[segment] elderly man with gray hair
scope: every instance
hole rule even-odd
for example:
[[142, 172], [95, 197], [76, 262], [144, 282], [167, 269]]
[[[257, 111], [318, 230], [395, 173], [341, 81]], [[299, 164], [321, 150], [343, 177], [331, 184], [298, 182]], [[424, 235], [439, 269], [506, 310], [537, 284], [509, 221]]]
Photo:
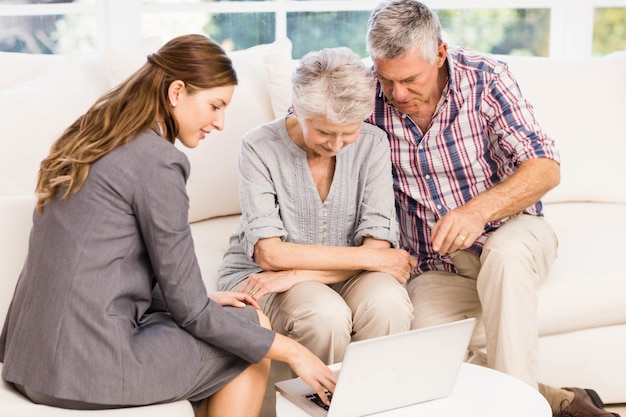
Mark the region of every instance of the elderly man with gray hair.
[[557, 253], [557, 236], [542, 215], [541, 197], [560, 182], [559, 154], [554, 140], [546, 135], [535, 119], [532, 107], [522, 95], [514, 77], [504, 63], [486, 55], [462, 48], [451, 48], [443, 41], [438, 17], [426, 5], [414, 0], [392, 0], [381, 3], [372, 13], [368, 22], [367, 47], [374, 64], [377, 89], [375, 110], [369, 121], [389, 133], [401, 246], [417, 258], [417, 266], [407, 288], [415, 309], [412, 329], [475, 316], [480, 322], [470, 347], [470, 360], [510, 374], [539, 389], [549, 402], [555, 416], [611, 416], [594, 390], [575, 388], [558, 389], [538, 383], [535, 376], [538, 351], [537, 306], [538, 286], [547, 276]]

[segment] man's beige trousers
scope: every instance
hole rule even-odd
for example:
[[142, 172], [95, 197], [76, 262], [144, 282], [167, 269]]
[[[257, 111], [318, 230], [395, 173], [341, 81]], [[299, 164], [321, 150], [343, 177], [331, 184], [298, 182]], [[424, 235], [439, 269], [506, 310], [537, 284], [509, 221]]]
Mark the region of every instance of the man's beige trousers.
[[481, 364], [519, 378], [536, 388], [537, 384], [536, 375], [538, 344], [537, 305], [539, 284], [545, 279], [556, 256], [558, 243], [553, 229], [543, 218], [530, 215], [522, 214], [508, 222], [487, 239], [480, 258], [466, 251], [458, 251], [450, 256], [459, 274], [436, 271], [429, 271], [414, 278], [407, 284], [409, 295], [414, 306], [414, 317], [411, 328], [419, 328], [472, 317], [477, 318], [477, 326], [471, 342], [468, 361]]

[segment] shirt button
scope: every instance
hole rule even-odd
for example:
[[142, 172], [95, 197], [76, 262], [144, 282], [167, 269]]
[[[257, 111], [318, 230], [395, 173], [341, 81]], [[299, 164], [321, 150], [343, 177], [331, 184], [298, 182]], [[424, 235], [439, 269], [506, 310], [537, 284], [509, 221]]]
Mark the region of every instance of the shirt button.
[[431, 178], [430, 175], [426, 174], [425, 177], [425, 179], [429, 180]]

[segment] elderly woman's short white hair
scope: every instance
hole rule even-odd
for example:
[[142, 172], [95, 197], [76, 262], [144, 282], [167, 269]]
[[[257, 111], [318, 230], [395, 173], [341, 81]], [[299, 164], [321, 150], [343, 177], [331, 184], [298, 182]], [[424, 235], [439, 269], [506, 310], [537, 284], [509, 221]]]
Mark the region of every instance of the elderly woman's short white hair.
[[362, 62], [361, 58], [346, 47], [324, 49], [308, 53], [301, 59], [298, 67], [292, 76], [292, 92], [291, 97], [295, 112], [299, 118], [308, 120], [324, 118], [332, 123], [343, 125], [362, 122], [370, 116], [373, 110], [375, 94], [374, 80], [370, 69]]

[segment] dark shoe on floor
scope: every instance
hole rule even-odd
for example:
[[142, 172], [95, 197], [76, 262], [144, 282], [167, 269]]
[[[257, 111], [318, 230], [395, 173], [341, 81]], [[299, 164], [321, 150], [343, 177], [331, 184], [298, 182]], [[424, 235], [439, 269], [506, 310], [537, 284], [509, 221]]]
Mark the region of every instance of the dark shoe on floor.
[[620, 417], [618, 414], [610, 412], [604, 409], [604, 405], [598, 394], [593, 389], [567, 388], [563, 389], [573, 392], [575, 395], [574, 400], [561, 409], [560, 417]]

